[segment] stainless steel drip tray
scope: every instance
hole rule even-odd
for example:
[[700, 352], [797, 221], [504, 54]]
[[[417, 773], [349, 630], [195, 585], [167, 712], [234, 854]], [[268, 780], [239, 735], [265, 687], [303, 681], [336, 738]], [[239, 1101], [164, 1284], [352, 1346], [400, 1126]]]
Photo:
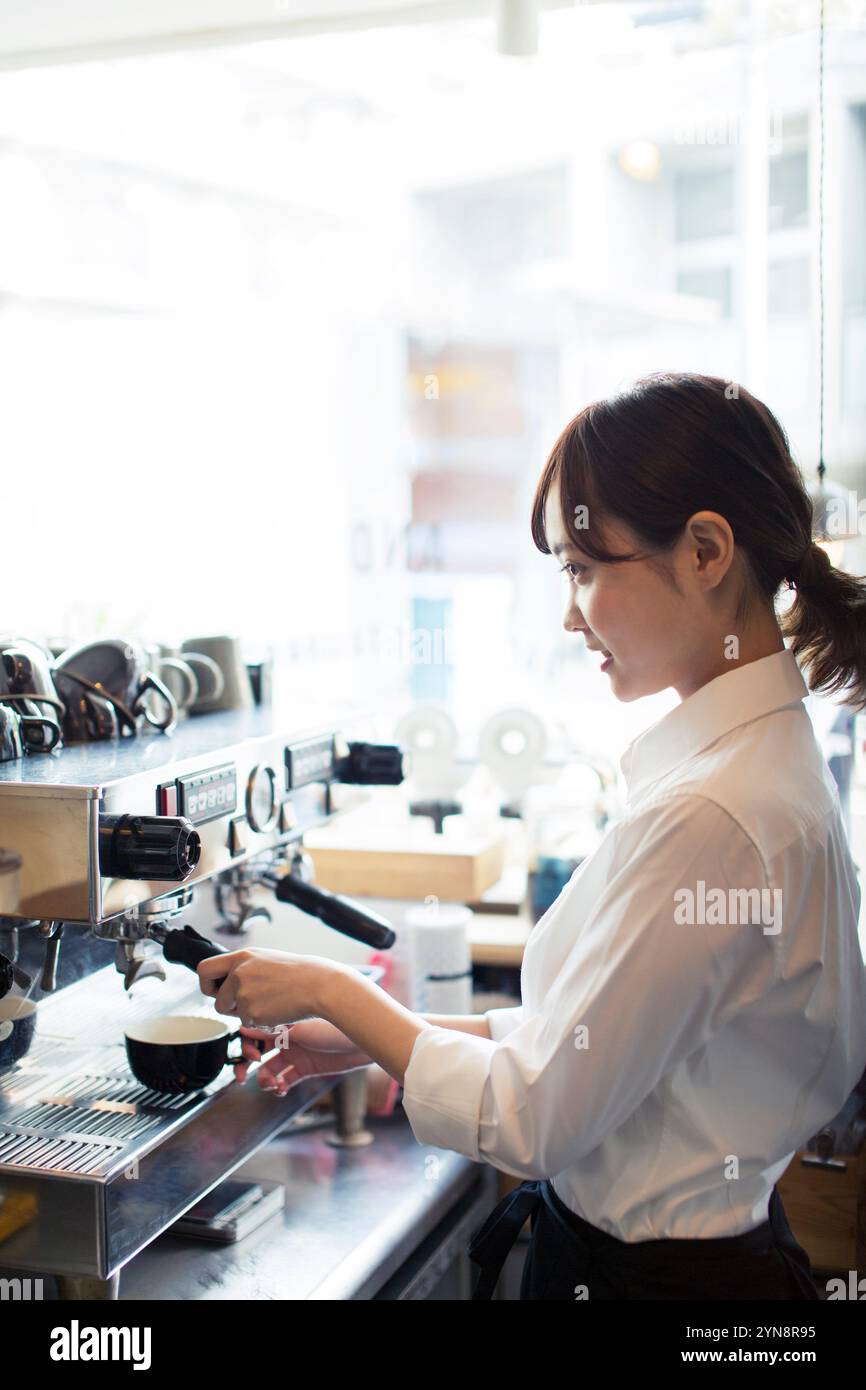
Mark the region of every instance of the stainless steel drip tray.
[[23, 1067], [0, 1088], [0, 1175], [12, 1166], [16, 1172], [35, 1170], [47, 1175], [110, 1178], [117, 1169], [129, 1166], [147, 1145], [162, 1139], [170, 1129], [208, 1101], [204, 1092], [191, 1096], [165, 1096], [143, 1087], [130, 1077], [122, 1048], [86, 1049], [63, 1044], [66, 1065], [62, 1073]]
[[174, 966], [165, 982], [145, 982], [133, 1000], [123, 994], [118, 975], [111, 966], [39, 1005], [38, 1041], [20, 1064], [0, 1073], [0, 1267], [56, 1273], [78, 1273], [109, 1277], [333, 1083], [316, 1080], [299, 1083], [284, 1100], [260, 1090], [253, 1075], [242, 1087], [234, 1082], [230, 1067], [211, 1087], [188, 1096], [164, 1095], [141, 1086], [129, 1072], [122, 1040], [123, 1027], [136, 1018], [173, 1012], [214, 1014], [189, 972]]

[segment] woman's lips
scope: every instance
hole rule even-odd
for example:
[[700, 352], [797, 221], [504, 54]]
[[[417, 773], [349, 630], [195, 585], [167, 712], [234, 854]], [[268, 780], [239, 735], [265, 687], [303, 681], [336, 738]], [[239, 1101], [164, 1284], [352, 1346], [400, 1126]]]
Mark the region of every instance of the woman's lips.
[[600, 669], [602, 672], [609, 668], [614, 659], [606, 649], [590, 648], [588, 649], [594, 652], [601, 652], [604, 659], [601, 664]]

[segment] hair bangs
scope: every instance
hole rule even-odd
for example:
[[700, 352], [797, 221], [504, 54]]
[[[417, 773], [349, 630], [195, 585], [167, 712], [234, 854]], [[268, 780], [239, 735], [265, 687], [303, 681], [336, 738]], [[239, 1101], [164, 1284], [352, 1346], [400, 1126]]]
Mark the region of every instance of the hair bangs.
[[531, 531], [533, 542], [542, 553], [552, 553], [546, 537], [545, 511], [551, 490], [559, 489], [563, 528], [573, 546], [598, 562], [615, 563], [635, 557], [611, 552], [604, 544], [604, 508], [596, 479], [611, 473], [611, 461], [607, 456], [603, 441], [594, 427], [593, 408], [590, 404], [566, 426], [550, 453], [537, 486], [531, 510]]

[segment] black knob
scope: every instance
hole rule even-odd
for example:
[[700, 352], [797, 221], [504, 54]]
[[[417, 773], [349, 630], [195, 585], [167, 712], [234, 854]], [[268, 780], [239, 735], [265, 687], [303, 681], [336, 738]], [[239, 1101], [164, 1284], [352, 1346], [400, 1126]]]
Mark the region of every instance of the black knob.
[[361, 742], [353, 742], [348, 745], [348, 755], [336, 761], [337, 780], [344, 783], [375, 785], [400, 785], [404, 779], [403, 752], [399, 746]]
[[99, 865], [102, 876], [138, 880], [183, 881], [189, 877], [199, 860], [201, 851], [200, 836], [190, 821], [182, 817], [172, 817], [99, 814]]

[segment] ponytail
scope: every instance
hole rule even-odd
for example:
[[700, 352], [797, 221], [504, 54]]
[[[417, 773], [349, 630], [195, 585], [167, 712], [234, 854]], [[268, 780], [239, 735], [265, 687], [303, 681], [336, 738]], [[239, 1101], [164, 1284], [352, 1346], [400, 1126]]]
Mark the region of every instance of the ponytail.
[[780, 620], [781, 628], [799, 662], [806, 667], [809, 688], [830, 694], [847, 691], [845, 702], [859, 709], [866, 708], [866, 581], [835, 568], [821, 546], [812, 541], [805, 552], [795, 573], [789, 577], [789, 583], [796, 591], [796, 600]]

